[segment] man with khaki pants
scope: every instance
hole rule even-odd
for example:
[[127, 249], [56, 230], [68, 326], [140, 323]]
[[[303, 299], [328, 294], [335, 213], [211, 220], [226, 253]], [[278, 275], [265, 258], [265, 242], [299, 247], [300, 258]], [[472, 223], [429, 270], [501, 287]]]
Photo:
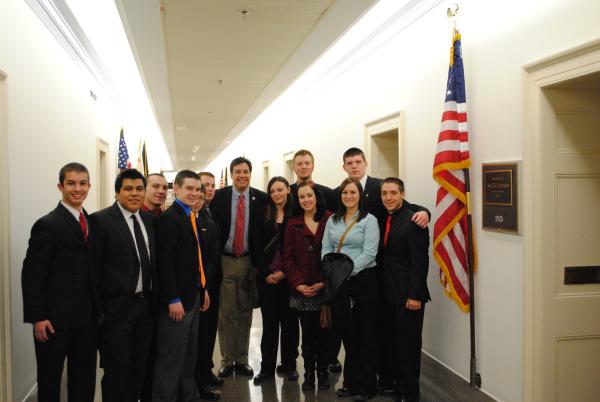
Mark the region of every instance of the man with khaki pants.
[[254, 240], [254, 228], [259, 227], [257, 223], [263, 218], [266, 201], [266, 193], [250, 187], [252, 164], [247, 158], [239, 157], [231, 162], [230, 169], [233, 185], [217, 190], [211, 205], [211, 210], [220, 229], [220, 245], [222, 253], [222, 267], [223, 277], [220, 294], [218, 333], [222, 359], [219, 377], [228, 377], [234, 370], [243, 375], [253, 376], [253, 371], [248, 362], [249, 341], [256, 282], [256, 276], [252, 256], [256, 254], [255, 245], [259, 243]]

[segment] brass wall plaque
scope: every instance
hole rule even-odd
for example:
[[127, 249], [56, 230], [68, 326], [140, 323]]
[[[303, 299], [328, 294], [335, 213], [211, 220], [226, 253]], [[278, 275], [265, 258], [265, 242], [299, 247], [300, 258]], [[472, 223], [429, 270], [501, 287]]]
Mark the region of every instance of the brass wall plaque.
[[482, 177], [483, 183], [482, 187], [483, 217], [482, 222], [483, 229], [497, 231], [512, 233], [519, 233], [520, 228], [519, 221], [520, 217], [519, 210], [519, 190], [518, 192], [520, 162], [503, 162], [501, 163], [486, 163], [482, 164]]

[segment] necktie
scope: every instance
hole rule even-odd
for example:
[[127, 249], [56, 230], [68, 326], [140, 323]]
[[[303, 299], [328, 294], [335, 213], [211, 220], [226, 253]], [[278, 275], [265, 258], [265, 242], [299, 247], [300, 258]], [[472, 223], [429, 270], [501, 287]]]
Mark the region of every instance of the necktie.
[[199, 269], [200, 277], [202, 288], [205, 288], [206, 282], [206, 280], [203, 267], [203, 263], [201, 251], [199, 238], [197, 228], [196, 218], [194, 213], [190, 213], [190, 219], [194, 232], [197, 242], [198, 247]]
[[390, 214], [388, 214], [386, 222], [384, 237], [384, 248], [387, 247], [387, 244], [389, 236], [392, 215]]
[[244, 194], [240, 194], [238, 199], [236, 219], [234, 236], [233, 247], [233, 252], [235, 256], [241, 256], [244, 254], [245, 246], [245, 209]]
[[150, 276], [151, 265], [145, 239], [142, 232], [141, 227], [138, 220], [136, 216], [132, 214], [131, 219], [133, 220], [134, 232], [137, 248], [140, 259], [142, 275], [142, 290], [145, 295], [150, 291], [150, 282], [151, 274]]
[[80, 225], [83, 232], [84, 238], [86, 243], [87, 243], [88, 237], [87, 229], [87, 225], [85, 217], [82, 211], [80, 211], [79, 218]]

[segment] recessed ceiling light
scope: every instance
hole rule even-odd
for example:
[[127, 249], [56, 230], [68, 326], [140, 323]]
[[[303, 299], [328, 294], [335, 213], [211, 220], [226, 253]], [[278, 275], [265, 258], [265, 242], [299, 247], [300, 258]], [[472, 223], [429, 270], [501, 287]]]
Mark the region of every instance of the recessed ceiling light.
[[191, 159], [192, 161], [196, 161], [196, 157], [194, 156], [192, 156]]
[[183, 125], [181, 126], [177, 126], [176, 129], [178, 131], [186, 131], [188, 127]]

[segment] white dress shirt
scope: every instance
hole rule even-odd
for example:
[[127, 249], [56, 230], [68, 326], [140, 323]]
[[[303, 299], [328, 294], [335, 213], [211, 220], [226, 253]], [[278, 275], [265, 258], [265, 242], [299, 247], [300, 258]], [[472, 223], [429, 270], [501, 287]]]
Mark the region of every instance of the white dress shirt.
[[[134, 215], [140, 225], [143, 236], [146, 244], [146, 248], [149, 252], [150, 249], [149, 244], [148, 237], [143, 220], [142, 220], [140, 215], [139, 210], [133, 213], [122, 207], [118, 201], [117, 204], [123, 215], [130, 231], [136, 247], [136, 252], [138, 256], [138, 261], [140, 261], [140, 269], [137, 283], [135, 292], [137, 293], [142, 292], [143, 288], [142, 283], [142, 278], [141, 261], [135, 235], [133, 221], [130, 217]], [[148, 255], [149, 260], [151, 255]]]

